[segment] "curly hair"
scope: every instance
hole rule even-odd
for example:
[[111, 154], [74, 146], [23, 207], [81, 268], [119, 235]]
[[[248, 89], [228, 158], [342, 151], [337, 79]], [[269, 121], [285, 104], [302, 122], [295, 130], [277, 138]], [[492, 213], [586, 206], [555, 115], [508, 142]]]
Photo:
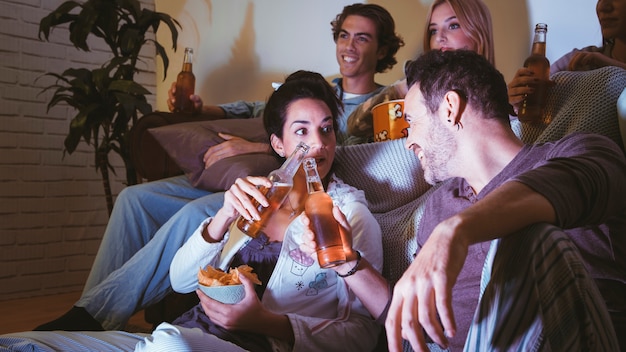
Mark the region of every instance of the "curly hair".
[[341, 31], [344, 22], [347, 17], [353, 15], [367, 18], [374, 22], [377, 30], [377, 41], [380, 48], [386, 48], [387, 52], [385, 56], [377, 62], [376, 69], [376, 73], [382, 73], [392, 68], [397, 62], [395, 56], [400, 47], [405, 45], [403, 38], [395, 33], [395, 23], [390, 13], [384, 8], [379, 5], [373, 4], [365, 4], [358, 3], [345, 6], [343, 10], [331, 23], [334, 41], [336, 42]]

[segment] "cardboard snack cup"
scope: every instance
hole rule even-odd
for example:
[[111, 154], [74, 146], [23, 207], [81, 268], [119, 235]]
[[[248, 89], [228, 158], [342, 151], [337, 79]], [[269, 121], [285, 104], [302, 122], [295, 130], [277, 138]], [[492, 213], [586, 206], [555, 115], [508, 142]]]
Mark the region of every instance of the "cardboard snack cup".
[[372, 108], [374, 140], [377, 142], [403, 138], [408, 136], [408, 131], [409, 125], [405, 119], [403, 113], [404, 102], [403, 98], [398, 100], [392, 100], [378, 104]]

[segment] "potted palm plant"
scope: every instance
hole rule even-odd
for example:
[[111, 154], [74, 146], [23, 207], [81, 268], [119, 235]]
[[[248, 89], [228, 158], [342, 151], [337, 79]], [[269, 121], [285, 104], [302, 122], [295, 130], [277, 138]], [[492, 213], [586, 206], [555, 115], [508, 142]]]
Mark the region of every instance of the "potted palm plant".
[[54, 90], [48, 105], [48, 110], [58, 104], [66, 104], [72, 106], [77, 111], [70, 124], [68, 133], [64, 141], [65, 152], [70, 154], [75, 151], [81, 140], [94, 148], [96, 169], [101, 173], [109, 215], [113, 206], [109, 175], [109, 170], [115, 172], [109, 161], [109, 153], [112, 151], [120, 155], [125, 165], [127, 185], [137, 184], [136, 174], [129, 155], [128, 142], [129, 130], [138, 118], [138, 112], [145, 115], [153, 110], [145, 96], [151, 93], [140, 84], [134, 81], [135, 74], [139, 72], [137, 65], [140, 61], [139, 55], [142, 48], [147, 42], [153, 42], [156, 48], [156, 54], [162, 59], [165, 77], [169, 62], [167, 55], [163, 47], [154, 39], [145, 36], [151, 29], [155, 34], [160, 24], [164, 23], [170, 31], [174, 50], [176, 50], [179, 23], [169, 15], [142, 8], [139, 0], [87, 0], [81, 3], [74, 1], [66, 1], [41, 20], [39, 26], [39, 36], [48, 40], [51, 29], [66, 24], [69, 28], [69, 39], [77, 50], [90, 51], [87, 40], [90, 35], [100, 38], [106, 43], [112, 55], [110, 59], [101, 66], [94, 69], [80, 68], [70, 68], [61, 73], [46, 73], [45, 76], [53, 76], [56, 82], [43, 90]]

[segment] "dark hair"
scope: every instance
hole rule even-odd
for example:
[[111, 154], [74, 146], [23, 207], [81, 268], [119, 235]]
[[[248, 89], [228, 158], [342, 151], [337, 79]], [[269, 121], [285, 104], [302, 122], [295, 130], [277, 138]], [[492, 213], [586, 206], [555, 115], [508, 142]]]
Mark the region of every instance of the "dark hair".
[[351, 15], [355, 15], [367, 18], [371, 20], [375, 23], [377, 34], [377, 40], [379, 48], [387, 47], [387, 51], [385, 57], [377, 61], [376, 70], [377, 73], [381, 73], [393, 67], [397, 62], [395, 55], [401, 46], [405, 45], [403, 38], [395, 33], [395, 23], [393, 18], [389, 12], [380, 5], [355, 3], [355, 4], [345, 6], [343, 10], [331, 23], [334, 41], [336, 42], [341, 31], [344, 22], [347, 17]]
[[485, 57], [473, 51], [465, 50], [444, 51], [434, 50], [425, 53], [405, 66], [405, 73], [409, 88], [418, 83], [429, 112], [434, 113], [438, 108], [445, 94], [450, 91], [455, 91], [466, 100], [468, 104], [488, 118], [497, 118], [508, 121], [509, 116], [513, 111], [508, 99], [507, 86], [503, 76]]
[[278, 89], [274, 91], [267, 101], [263, 114], [263, 120], [265, 129], [269, 137], [273, 134], [282, 139], [287, 110], [291, 103], [299, 99], [310, 98], [322, 101], [327, 105], [333, 118], [333, 126], [335, 131], [339, 130], [337, 120], [343, 109], [343, 103], [337, 96], [334, 89], [322, 75], [318, 73], [309, 71], [299, 70], [289, 75]]

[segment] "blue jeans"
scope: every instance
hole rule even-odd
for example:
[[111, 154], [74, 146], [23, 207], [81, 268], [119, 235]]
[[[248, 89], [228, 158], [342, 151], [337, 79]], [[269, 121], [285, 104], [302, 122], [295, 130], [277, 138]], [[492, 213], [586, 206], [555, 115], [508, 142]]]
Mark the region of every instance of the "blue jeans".
[[223, 205], [223, 193], [214, 193], [194, 188], [184, 175], [171, 178], [127, 187], [119, 194], [89, 276], [80, 299], [75, 305], [84, 308], [107, 330], [121, 329], [135, 312], [159, 301], [172, 291], [169, 279], [169, 266], [176, 252], [197, 228], [204, 219], [215, 214]]

